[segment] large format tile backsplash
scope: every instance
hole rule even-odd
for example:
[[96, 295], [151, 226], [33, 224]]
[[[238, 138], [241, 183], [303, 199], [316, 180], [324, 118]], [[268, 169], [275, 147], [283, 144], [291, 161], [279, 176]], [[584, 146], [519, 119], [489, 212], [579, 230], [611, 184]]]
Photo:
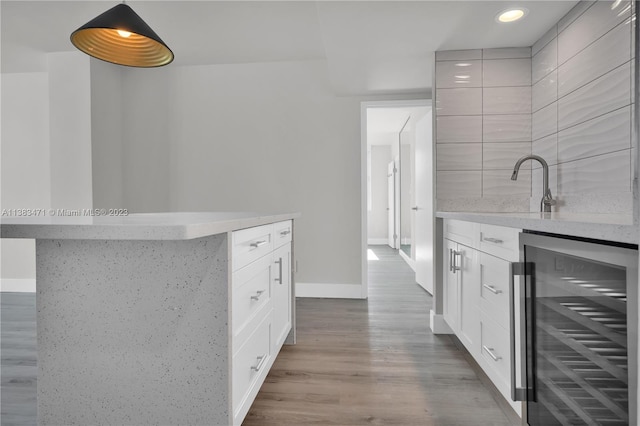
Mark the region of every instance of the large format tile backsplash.
[[579, 3], [530, 48], [510, 48], [436, 52], [435, 83], [438, 210], [503, 211], [537, 211], [542, 193], [542, 170], [538, 162], [526, 162], [519, 176], [516, 182], [509, 180], [516, 159], [530, 153], [540, 155], [550, 164], [550, 181], [552, 193], [559, 200], [558, 211], [631, 213], [633, 208], [632, 186], [635, 149], [632, 136], [633, 98], [633, 57], [632, 4], [628, 1], [615, 2], [602, 1]]

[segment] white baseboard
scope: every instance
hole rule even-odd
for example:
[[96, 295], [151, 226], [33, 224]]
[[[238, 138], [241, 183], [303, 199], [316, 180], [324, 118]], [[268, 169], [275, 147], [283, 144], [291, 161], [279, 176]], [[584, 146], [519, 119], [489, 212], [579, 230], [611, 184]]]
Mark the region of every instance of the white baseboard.
[[343, 284], [321, 283], [301, 283], [297, 282], [295, 285], [295, 293], [296, 297], [321, 298], [334, 298], [357, 299], [363, 299], [362, 292], [362, 286], [358, 284]]
[[386, 238], [368, 238], [367, 244], [370, 245], [388, 245], [388, 241], [390, 241]]
[[443, 315], [436, 314], [434, 310], [430, 310], [430, 321], [431, 329], [434, 334], [454, 334], [452, 330], [449, 326], [444, 319]]
[[0, 292], [15, 292], [36, 293], [36, 279], [24, 279], [2, 278], [0, 281]]
[[408, 256], [400, 249], [399, 252], [400, 255], [410, 267], [415, 273], [416, 266], [415, 268], [415, 261]]

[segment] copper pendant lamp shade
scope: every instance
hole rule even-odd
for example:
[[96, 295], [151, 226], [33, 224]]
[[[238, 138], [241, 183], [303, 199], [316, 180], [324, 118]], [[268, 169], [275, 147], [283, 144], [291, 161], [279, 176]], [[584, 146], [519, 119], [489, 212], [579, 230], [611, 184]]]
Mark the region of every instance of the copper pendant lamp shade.
[[96, 58], [115, 64], [136, 67], [157, 67], [169, 64], [174, 58], [173, 53], [154, 31], [126, 4], [118, 4], [81, 27], [71, 34], [71, 41], [75, 47], [87, 54]]

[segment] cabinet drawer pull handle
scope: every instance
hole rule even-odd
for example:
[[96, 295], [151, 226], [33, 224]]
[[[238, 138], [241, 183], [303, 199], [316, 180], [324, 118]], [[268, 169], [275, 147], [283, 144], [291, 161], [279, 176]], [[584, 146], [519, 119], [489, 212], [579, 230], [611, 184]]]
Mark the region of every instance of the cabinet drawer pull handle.
[[496, 289], [495, 287], [488, 285], [484, 284], [483, 287], [484, 288], [485, 288], [491, 292], [497, 295], [498, 294], [502, 293], [502, 290]]
[[285, 236], [291, 233], [291, 231], [289, 230], [283, 230], [285, 231], [281, 231], [280, 234], [281, 236]]
[[262, 355], [258, 356], [255, 358], [258, 360], [258, 364], [254, 366], [251, 366], [251, 370], [258, 372], [262, 367], [267, 358], [267, 354]]
[[495, 349], [491, 348], [490, 348], [485, 345], [483, 345], [483, 349], [487, 352], [492, 359], [497, 362], [498, 361], [501, 359], [503, 358], [501, 357], [496, 355], [493, 351]]
[[452, 265], [452, 271], [455, 275], [456, 271], [461, 271], [461, 267], [457, 262], [457, 256], [462, 255], [462, 252], [460, 251], [452, 250], [452, 260], [453, 258]]
[[275, 281], [282, 285], [283, 281], [283, 260], [281, 256], [279, 259], [280, 260], [275, 261], [279, 266], [279, 277], [275, 278]]
[[449, 271], [452, 272], [453, 270], [453, 249], [449, 249]]
[[250, 244], [251, 247], [256, 248], [257, 248], [267, 243], [267, 241], [265, 240], [260, 240], [262, 241], [257, 241]]
[[257, 290], [255, 295], [252, 295], [251, 298], [252, 300], [256, 300], [257, 301], [266, 290]]
[[489, 242], [498, 244], [502, 244], [504, 242], [502, 239], [487, 237], [483, 237], [483, 240]]

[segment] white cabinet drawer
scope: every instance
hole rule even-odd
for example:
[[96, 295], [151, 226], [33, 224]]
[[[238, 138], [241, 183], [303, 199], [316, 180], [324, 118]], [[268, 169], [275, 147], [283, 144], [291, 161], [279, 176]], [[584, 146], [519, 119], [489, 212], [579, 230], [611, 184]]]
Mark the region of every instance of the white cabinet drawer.
[[519, 257], [519, 237], [520, 229], [492, 225], [480, 224], [480, 250], [498, 257], [511, 261], [518, 261]]
[[232, 359], [232, 402], [234, 417], [234, 424], [239, 423], [235, 420], [244, 418], [266, 375], [271, 363], [271, 344], [270, 339], [271, 333], [270, 328], [271, 324], [270, 319], [270, 315], [267, 315]]
[[482, 252], [480, 254], [480, 301], [481, 309], [496, 322], [503, 327], [509, 328], [509, 296], [510, 274], [510, 262]]
[[260, 311], [262, 307], [269, 303], [271, 296], [271, 277], [272, 255], [261, 257], [258, 261], [257, 261], [240, 270], [233, 273], [232, 279], [233, 283], [232, 290], [232, 312], [231, 316], [232, 320], [232, 328], [234, 338], [242, 332], [246, 325], [250, 323], [253, 317]]
[[232, 265], [233, 271], [240, 269], [264, 255], [270, 253], [273, 249], [273, 224], [245, 229], [233, 232], [232, 243]]
[[450, 219], [446, 219], [444, 222], [444, 237], [453, 241], [463, 244], [472, 248], [478, 248], [478, 239], [479, 225], [478, 223], [462, 221]]
[[483, 312], [481, 312], [481, 358], [480, 362], [489, 377], [503, 394], [508, 395], [510, 383], [511, 366], [510, 351], [510, 337], [507, 330], [496, 323]]
[[293, 230], [292, 221], [290, 220], [288, 221], [280, 222], [273, 225], [274, 235], [274, 248], [277, 248], [292, 241], [292, 236]]

